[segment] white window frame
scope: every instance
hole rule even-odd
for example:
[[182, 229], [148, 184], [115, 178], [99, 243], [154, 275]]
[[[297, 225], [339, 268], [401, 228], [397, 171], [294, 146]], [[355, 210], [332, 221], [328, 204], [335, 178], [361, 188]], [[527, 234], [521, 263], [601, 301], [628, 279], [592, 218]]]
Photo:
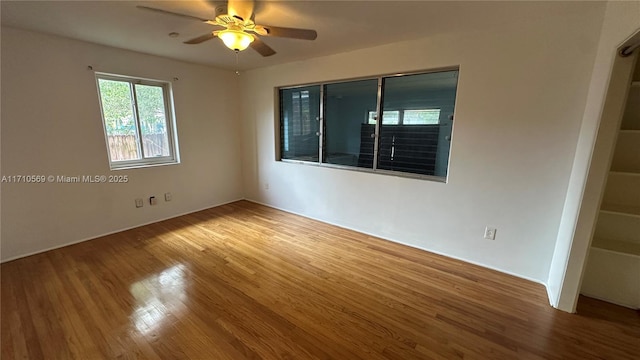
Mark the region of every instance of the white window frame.
[[[111, 170], [115, 170], [139, 168], [176, 164], [180, 164], [178, 145], [172, 88], [170, 82], [152, 79], [143, 78], [114, 74], [95, 72], [97, 92], [107, 153]], [[99, 83], [99, 79], [117, 81], [129, 83], [132, 88], [136, 85], [145, 85], [161, 87], [163, 94], [168, 143], [169, 149], [169, 156], [153, 157], [145, 158], [141, 132], [140, 121], [138, 115], [138, 106], [134, 91], [132, 90], [133, 114], [137, 132], [136, 141], [142, 158], [133, 160], [112, 160], [109, 145], [109, 136], [107, 132], [106, 120], [104, 115]]]

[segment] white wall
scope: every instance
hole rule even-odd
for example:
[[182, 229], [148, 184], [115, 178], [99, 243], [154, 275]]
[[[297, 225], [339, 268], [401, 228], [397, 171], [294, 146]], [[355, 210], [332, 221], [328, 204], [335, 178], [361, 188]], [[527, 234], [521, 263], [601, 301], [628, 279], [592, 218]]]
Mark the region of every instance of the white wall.
[[[607, 5], [587, 101], [570, 180], [554, 255], [549, 274], [548, 287], [552, 304], [562, 310], [574, 313], [578, 297], [584, 265], [588, 252], [600, 203], [606, 173], [608, 169], [616, 133], [619, 127], [619, 116], [602, 116], [606, 100], [610, 103], [609, 115], [621, 111], [614, 108], [624, 106], [622, 94], [626, 93], [629, 76], [632, 70], [633, 57], [621, 58], [616, 55], [617, 49], [627, 38], [640, 28], [640, 1], [610, 1]], [[612, 78], [612, 70], [615, 59], [616, 65], [616, 73]]]
[[[243, 135], [245, 196], [250, 199], [324, 221], [479, 264], [540, 282], [547, 281], [584, 109], [604, 11], [604, 4], [587, 2], [557, 3], [512, 3], [496, 2], [472, 14], [475, 22], [461, 18], [447, 30], [438, 34], [425, 34], [425, 38], [246, 72], [240, 81], [243, 98]], [[424, 69], [433, 69], [461, 65], [448, 183], [442, 183], [287, 163], [275, 161], [276, 113], [274, 87]], [[498, 227], [496, 241], [482, 240], [485, 225]], [[483, 18], [486, 26], [466, 27], [467, 23], [476, 23]]]
[[[130, 180], [127, 184], [2, 184], [1, 257], [3, 261], [146, 223], [242, 198], [240, 131], [237, 112], [237, 79], [233, 72], [220, 70], [62, 38], [2, 27], [1, 56], [2, 108], [1, 175], [94, 175], [127, 174]], [[175, 77], [179, 78], [173, 85], [182, 164], [141, 169], [110, 171], [99, 109], [94, 73], [86, 69], [89, 64], [99, 71], [171, 81]], [[135, 209], [134, 198], [160, 196], [159, 205]], [[173, 202], [163, 202], [164, 192], [173, 192]]]

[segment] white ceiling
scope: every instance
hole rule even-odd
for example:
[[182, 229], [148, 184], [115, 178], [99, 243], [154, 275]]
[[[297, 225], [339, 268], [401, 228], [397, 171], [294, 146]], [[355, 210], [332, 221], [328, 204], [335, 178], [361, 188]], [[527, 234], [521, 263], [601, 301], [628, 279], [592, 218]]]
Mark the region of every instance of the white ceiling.
[[[548, 13], [550, 4], [540, 5], [536, 2], [504, 2], [453, 1], [446, 2], [424, 1], [258, 1], [255, 10], [256, 24], [316, 29], [319, 37], [314, 41], [263, 37], [263, 41], [277, 51], [276, 55], [265, 58], [250, 49], [240, 53], [237, 66], [235, 54], [224, 46], [218, 38], [196, 45], [188, 45], [181, 42], [211, 31], [214, 27], [197, 21], [136, 9], [138, 4], [205, 18], [214, 18], [215, 7], [220, 1], [34, 1], [13, 1], [1, 0], [1, 25], [52, 34], [125, 49], [223, 68], [244, 70], [311, 58], [400, 41], [432, 36], [463, 27], [477, 29], [498, 26], [501, 21], [534, 21]], [[553, 13], [570, 11], [570, 5], [555, 8]], [[181, 35], [173, 39], [167, 35], [174, 31]]]

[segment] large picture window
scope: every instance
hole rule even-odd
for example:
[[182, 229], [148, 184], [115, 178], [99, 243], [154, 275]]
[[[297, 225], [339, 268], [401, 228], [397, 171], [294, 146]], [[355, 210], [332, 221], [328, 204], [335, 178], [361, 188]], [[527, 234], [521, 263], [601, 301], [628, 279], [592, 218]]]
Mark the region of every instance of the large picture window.
[[406, 75], [382, 76], [376, 78], [329, 83], [311, 86], [280, 89], [280, 159], [319, 163], [323, 165], [383, 173], [404, 174], [443, 181], [447, 178], [458, 74], [458, 70], [449, 70]]
[[169, 83], [150, 80], [103, 74], [96, 74], [100, 104], [111, 169], [118, 169], [177, 163], [177, 153]]

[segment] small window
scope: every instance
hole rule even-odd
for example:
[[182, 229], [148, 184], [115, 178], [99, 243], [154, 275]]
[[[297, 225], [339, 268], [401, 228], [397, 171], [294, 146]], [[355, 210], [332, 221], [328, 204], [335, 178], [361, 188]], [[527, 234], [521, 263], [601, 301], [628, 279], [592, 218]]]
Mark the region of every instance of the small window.
[[177, 140], [175, 135], [171, 96], [170, 83], [150, 80], [103, 74], [96, 74], [99, 97], [103, 122], [111, 169], [118, 169], [170, 164], [178, 163], [177, 148]]
[[428, 109], [424, 110], [403, 110], [403, 118], [402, 125], [435, 125], [439, 124], [440, 113], [440, 109]]
[[400, 111], [383, 111], [382, 116], [382, 124], [385, 125], [396, 125], [400, 124]]
[[[398, 111], [384, 111], [383, 114], [383, 124], [388, 125], [395, 125], [399, 124], [400, 118], [400, 112]], [[369, 112], [368, 123], [371, 124], [376, 124], [377, 116], [377, 115], [375, 111], [371, 111]]]

